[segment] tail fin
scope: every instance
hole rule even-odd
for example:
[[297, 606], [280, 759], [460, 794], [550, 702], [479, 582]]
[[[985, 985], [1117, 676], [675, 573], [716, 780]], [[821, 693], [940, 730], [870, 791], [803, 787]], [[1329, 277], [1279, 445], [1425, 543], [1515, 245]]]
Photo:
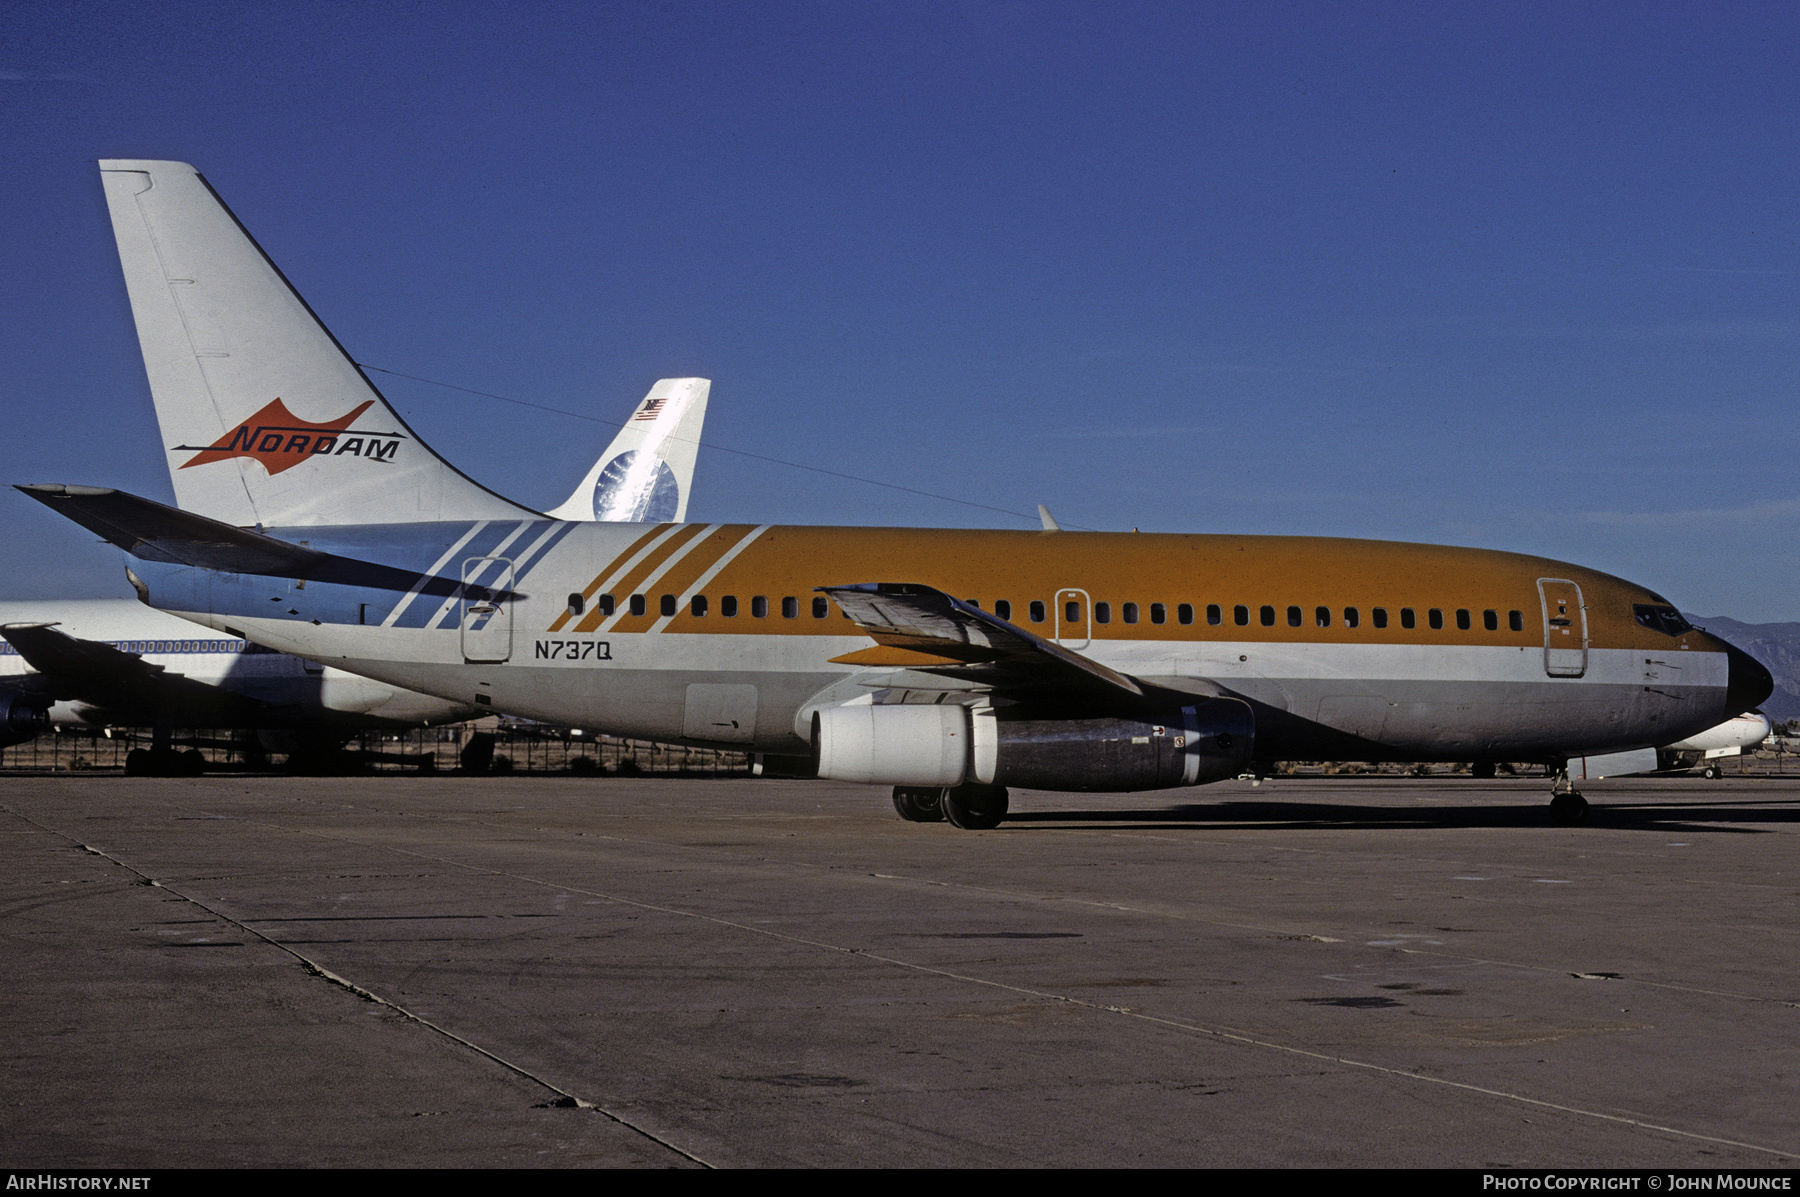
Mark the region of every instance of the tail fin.
[[679, 522], [685, 519], [699, 442], [710, 391], [710, 380], [697, 378], [660, 379], [568, 499], [547, 514], [566, 520], [629, 522]]
[[481, 486], [451, 467], [413, 434], [193, 166], [167, 161], [106, 160], [99, 165], [179, 508], [240, 527], [506, 518], [535, 514]]

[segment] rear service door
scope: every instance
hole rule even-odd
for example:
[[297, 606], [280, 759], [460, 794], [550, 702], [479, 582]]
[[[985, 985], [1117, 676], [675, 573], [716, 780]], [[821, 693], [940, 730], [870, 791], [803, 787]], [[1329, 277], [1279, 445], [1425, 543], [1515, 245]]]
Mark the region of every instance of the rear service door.
[[1546, 674], [1553, 677], [1580, 677], [1584, 675], [1587, 661], [1588, 635], [1586, 613], [1579, 587], [1572, 581], [1560, 579], [1538, 579], [1538, 584], [1544, 621]]
[[[512, 632], [511, 600], [491, 597], [477, 597], [466, 595], [462, 598], [461, 638], [463, 658], [470, 663], [500, 663], [510, 660]], [[466, 585], [477, 585], [492, 591], [509, 592], [513, 579], [513, 564], [510, 559], [495, 557], [465, 559], [461, 578]]]

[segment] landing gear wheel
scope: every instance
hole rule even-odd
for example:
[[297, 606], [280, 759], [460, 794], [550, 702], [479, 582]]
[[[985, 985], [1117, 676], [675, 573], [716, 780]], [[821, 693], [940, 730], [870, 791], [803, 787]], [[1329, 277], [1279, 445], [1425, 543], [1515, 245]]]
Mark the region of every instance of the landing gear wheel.
[[190, 749], [180, 755], [175, 771], [176, 775], [196, 777], [203, 775], [207, 767], [208, 763], [204, 755], [197, 749]]
[[1579, 792], [1571, 791], [1553, 796], [1550, 805], [1550, 812], [1552, 820], [1561, 824], [1574, 825], [1585, 821], [1588, 811], [1588, 803]]
[[940, 805], [944, 816], [954, 827], [966, 830], [986, 830], [995, 828], [1003, 821], [1009, 810], [1008, 792], [1006, 787], [971, 783], [943, 791]]
[[923, 787], [897, 786], [893, 789], [893, 805], [903, 821], [919, 823], [940, 822], [945, 818], [940, 799], [944, 791], [937, 787]]
[[1712, 780], [1718, 780], [1722, 775], [1722, 771], [1717, 765], [1709, 765], [1703, 769], [1702, 775], [1705, 779]]
[[1475, 762], [1471, 765], [1470, 772], [1472, 778], [1479, 779], [1491, 779], [1495, 777], [1497, 771], [1495, 762], [1489, 761], [1485, 762]]
[[135, 748], [127, 752], [125, 760], [124, 771], [126, 776], [148, 776], [152, 774], [152, 758], [149, 749]]

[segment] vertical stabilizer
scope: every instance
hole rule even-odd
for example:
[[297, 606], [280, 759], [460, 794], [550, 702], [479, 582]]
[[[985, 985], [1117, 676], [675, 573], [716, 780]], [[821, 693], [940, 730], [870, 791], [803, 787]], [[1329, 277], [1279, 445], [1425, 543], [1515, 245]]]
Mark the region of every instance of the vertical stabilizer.
[[548, 513], [558, 519], [621, 522], [679, 522], [685, 519], [711, 381], [699, 378], [659, 379], [568, 500]]
[[533, 513], [463, 476], [416, 438], [192, 165], [177, 162], [108, 160], [99, 165], [178, 505], [183, 509], [234, 525], [297, 525], [512, 518]]

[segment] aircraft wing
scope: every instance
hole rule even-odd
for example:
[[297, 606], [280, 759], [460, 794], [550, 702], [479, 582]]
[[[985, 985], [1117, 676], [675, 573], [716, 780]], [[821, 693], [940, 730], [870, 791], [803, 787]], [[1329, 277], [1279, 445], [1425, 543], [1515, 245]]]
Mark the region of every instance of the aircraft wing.
[[57, 484], [34, 484], [15, 487], [135, 556], [148, 560], [251, 575], [296, 578], [348, 585], [440, 596], [456, 595], [476, 599], [510, 599], [517, 594], [464, 583], [460, 581], [334, 555], [184, 511], [114, 489]]
[[831, 596], [859, 629], [876, 641], [878, 646], [833, 658], [836, 663], [907, 668], [983, 683], [1000, 690], [1054, 687], [1109, 687], [1140, 698], [1145, 692], [1133, 678], [1033, 634], [971, 604], [928, 586], [906, 583], [869, 583], [818, 588]]
[[259, 702], [177, 674], [109, 644], [72, 637], [45, 623], [0, 624], [0, 634], [38, 674], [37, 687], [60, 700], [75, 699], [99, 707], [123, 712], [179, 714], [185, 719], [206, 719], [265, 705]]

